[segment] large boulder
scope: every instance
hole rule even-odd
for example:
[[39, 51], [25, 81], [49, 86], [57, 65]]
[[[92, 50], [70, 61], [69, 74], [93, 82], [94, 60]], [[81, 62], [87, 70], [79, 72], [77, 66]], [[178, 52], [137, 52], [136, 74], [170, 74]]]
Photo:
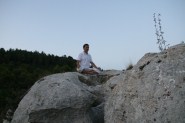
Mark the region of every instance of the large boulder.
[[114, 76], [119, 75], [122, 71], [116, 71], [110, 70], [112, 71], [105, 71], [100, 75], [83, 75], [79, 73], [75, 72], [71, 72], [55, 74], [42, 78], [35, 83], [21, 101], [18, 107], [15, 112], [11, 123], [104, 123], [104, 105], [105, 97], [103, 92], [103, 88], [110, 88], [107, 86], [101, 86], [109, 79]]
[[153, 122], [160, 123], [185, 123], [185, 44], [181, 44], [172, 47], [160, 53], [149, 53], [139, 60], [137, 64], [130, 70], [126, 71], [124, 75], [118, 75], [119, 81], [116, 87], [114, 88], [105, 105], [105, 123], [149, 123]]
[[63, 74], [56, 74], [45, 77], [35, 83], [31, 89], [21, 101], [16, 111], [15, 111], [12, 123], [67, 123], [92, 123], [91, 115], [92, 116], [93, 116], [92, 111], [92, 106], [94, 102], [95, 102], [97, 97], [95, 95], [88, 91], [88, 86], [80, 81], [79, 82], [79, 78], [84, 78], [84, 81], [88, 79], [84, 76], [78, 73], [65, 73]]

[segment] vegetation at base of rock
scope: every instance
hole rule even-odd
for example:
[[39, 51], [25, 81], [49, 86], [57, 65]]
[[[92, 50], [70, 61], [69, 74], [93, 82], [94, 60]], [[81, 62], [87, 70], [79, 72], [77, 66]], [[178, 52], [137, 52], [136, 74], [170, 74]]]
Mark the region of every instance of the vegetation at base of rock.
[[16, 109], [19, 102], [28, 90], [34, 83], [36, 81], [40, 78], [44, 76], [56, 73], [61, 73], [71, 71], [75, 71], [76, 62], [72, 57], [68, 56], [68, 57], [65, 55], [61, 57], [48, 54], [46, 54], [43, 52], [40, 53], [37, 51], [32, 52], [24, 50], [16, 49], [10, 49], [6, 51], [3, 47], [0, 50], [0, 122], [2, 122], [2, 118], [4, 118], [7, 110], [10, 109], [14, 110]]

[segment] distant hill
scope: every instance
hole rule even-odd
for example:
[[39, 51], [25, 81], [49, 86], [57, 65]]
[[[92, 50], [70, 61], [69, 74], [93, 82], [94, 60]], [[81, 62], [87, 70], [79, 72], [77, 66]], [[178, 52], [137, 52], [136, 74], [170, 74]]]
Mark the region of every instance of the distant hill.
[[68, 57], [65, 55], [61, 57], [49, 54], [45, 54], [44, 52], [39, 53], [38, 51], [31, 52], [29, 51], [17, 49], [13, 49], [5, 50], [4, 48], [0, 48], [0, 122], [2, 122], [2, 119], [5, 115], [8, 109], [10, 109], [14, 111], [17, 107], [18, 104], [21, 99], [25, 94], [29, 88], [33, 85], [35, 81], [44, 76], [56, 73], [61, 73], [71, 71], [75, 71], [76, 62], [72, 57], [68, 56]]

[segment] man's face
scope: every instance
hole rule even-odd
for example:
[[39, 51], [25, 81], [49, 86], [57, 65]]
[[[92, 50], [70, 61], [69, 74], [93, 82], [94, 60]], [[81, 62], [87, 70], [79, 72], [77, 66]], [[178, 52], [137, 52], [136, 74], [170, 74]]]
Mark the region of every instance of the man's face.
[[87, 44], [84, 48], [84, 52], [88, 53], [89, 49], [89, 46]]

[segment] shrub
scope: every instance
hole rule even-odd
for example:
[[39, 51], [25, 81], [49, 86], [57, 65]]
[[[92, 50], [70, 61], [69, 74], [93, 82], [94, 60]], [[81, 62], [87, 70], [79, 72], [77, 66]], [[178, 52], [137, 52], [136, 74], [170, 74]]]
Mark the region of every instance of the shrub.
[[164, 32], [162, 30], [162, 26], [160, 16], [162, 15], [158, 13], [157, 17], [156, 18], [156, 13], [154, 13], [153, 16], [155, 24], [154, 27], [155, 25], [155, 29], [156, 33], [155, 33], [157, 37], [157, 43], [159, 46], [159, 50], [161, 51], [165, 50], [169, 47], [169, 43], [167, 46], [166, 43], [166, 39], [165, 41], [163, 36]]

